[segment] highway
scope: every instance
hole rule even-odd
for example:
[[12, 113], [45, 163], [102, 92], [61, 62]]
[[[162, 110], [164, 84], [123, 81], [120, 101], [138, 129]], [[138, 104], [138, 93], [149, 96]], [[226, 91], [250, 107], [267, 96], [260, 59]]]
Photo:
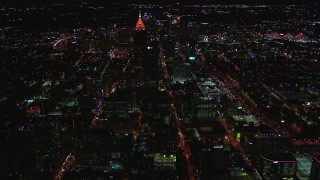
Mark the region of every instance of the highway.
[[66, 172], [70, 170], [71, 169], [75, 159], [74, 153], [70, 153], [66, 158], [65, 160], [58, 171], [54, 178], [54, 180], [62, 180]]
[[69, 36], [65, 37], [58, 39], [51, 44], [53, 44], [53, 48], [56, 49], [60, 49], [62, 48], [59, 46], [64, 46], [68, 43], [66, 42], [73, 36]]

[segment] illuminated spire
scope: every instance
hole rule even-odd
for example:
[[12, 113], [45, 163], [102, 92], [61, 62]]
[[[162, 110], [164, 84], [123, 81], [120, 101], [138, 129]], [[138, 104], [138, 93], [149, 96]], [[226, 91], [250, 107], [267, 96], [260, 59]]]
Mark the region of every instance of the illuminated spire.
[[142, 20], [141, 15], [141, 10], [139, 10], [139, 17], [137, 23], [136, 22], [135, 29], [136, 31], [140, 31], [145, 30], [145, 26]]

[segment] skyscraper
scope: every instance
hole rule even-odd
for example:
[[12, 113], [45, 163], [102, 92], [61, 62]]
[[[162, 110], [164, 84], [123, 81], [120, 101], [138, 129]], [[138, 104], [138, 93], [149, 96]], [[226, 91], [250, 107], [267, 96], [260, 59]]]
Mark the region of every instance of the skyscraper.
[[137, 23], [136, 21], [134, 39], [135, 57], [136, 61], [140, 64], [143, 70], [144, 78], [147, 87], [157, 88], [158, 86], [159, 58], [159, 49], [157, 44], [152, 44], [148, 43], [146, 28], [143, 22], [141, 14], [141, 11], [139, 11], [139, 17]]
[[144, 56], [142, 64], [146, 85], [146, 87], [153, 88], [157, 89], [159, 84], [159, 49], [157, 45], [155, 44], [148, 44], [144, 52]]
[[134, 42], [135, 48], [142, 47], [146, 46], [147, 42], [147, 36], [146, 29], [141, 16], [141, 9], [139, 12], [139, 17], [137, 22], [136, 23], [135, 27]]

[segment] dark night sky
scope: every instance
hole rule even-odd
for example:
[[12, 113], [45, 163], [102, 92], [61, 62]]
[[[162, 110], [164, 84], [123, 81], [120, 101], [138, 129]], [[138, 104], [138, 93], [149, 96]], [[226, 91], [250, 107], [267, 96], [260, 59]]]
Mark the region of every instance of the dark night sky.
[[79, 3], [84, 1], [85, 2], [92, 2], [101, 4], [105, 5], [106, 4], [110, 4], [110, 2], [114, 2], [135, 3], [159, 3], [164, 4], [180, 2], [180, 3], [193, 4], [245, 4], [249, 5], [254, 4], [274, 4], [278, 5], [293, 4], [314, 4], [318, 1], [316, 0], [0, 0], [0, 4], [2, 5], [6, 5], [7, 4], [13, 6], [17, 5], [40, 4], [48, 4], [56, 2], [68, 2]]

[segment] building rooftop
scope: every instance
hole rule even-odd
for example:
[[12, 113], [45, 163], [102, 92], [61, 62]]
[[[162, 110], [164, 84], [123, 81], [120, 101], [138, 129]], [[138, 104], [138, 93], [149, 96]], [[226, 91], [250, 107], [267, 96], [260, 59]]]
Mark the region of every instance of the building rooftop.
[[290, 153], [271, 153], [273, 154], [263, 155], [261, 156], [263, 160], [269, 161], [275, 163], [281, 162], [284, 163], [296, 163], [297, 161], [295, 157]]
[[243, 122], [244, 124], [244, 126], [248, 126], [251, 123], [253, 123], [254, 126], [259, 126], [260, 124], [259, 122], [254, 116], [250, 115], [245, 115], [241, 116], [233, 116], [233, 119], [237, 122]]

